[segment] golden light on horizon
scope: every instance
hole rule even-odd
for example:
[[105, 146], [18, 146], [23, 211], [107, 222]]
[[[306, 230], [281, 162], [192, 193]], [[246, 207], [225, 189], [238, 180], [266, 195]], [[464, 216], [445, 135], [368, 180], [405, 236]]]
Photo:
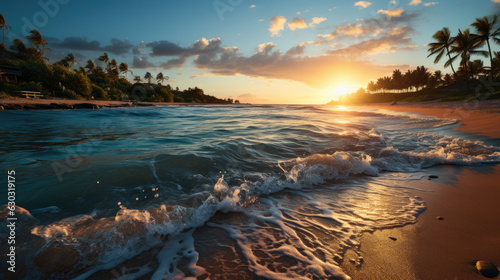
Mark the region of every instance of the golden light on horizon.
[[337, 100], [338, 100], [343, 96], [347, 95], [353, 92], [355, 92], [358, 87], [357, 85], [353, 85], [349, 80], [343, 80], [345, 81], [337, 82], [333, 83], [332, 86], [327, 89], [328, 96], [332, 96], [332, 99]]

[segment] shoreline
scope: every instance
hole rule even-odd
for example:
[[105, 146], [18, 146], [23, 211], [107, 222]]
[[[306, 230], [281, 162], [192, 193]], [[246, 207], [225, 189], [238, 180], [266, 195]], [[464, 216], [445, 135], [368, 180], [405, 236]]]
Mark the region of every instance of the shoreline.
[[351, 250], [346, 253], [342, 266], [343, 270], [355, 280], [360, 279], [487, 279], [479, 274], [475, 267], [476, 262], [480, 260], [492, 261], [498, 268], [500, 261], [500, 239], [498, 235], [500, 225], [494, 221], [498, 218], [498, 197], [500, 197], [500, 190], [497, 183], [500, 178], [500, 164], [484, 166], [437, 166], [426, 170], [427, 175], [438, 175], [438, 179], [429, 180], [427, 178], [406, 183], [408, 187], [418, 188], [425, 191], [411, 190], [410, 194], [421, 197], [426, 203], [426, 211], [420, 214], [416, 223], [395, 228], [377, 230], [371, 233], [367, 232], [360, 237], [360, 251], [364, 259], [363, 263], [358, 267], [349, 262], [349, 258], [357, 258]]
[[[350, 258], [356, 258], [355, 253], [350, 250], [346, 253], [341, 268], [355, 280], [360, 279], [487, 279], [478, 273], [475, 265], [478, 260], [490, 261], [500, 269], [500, 238], [498, 234], [500, 227], [495, 221], [500, 213], [498, 207], [500, 172], [500, 164], [476, 166], [437, 166], [424, 170], [426, 177], [420, 180], [404, 183], [407, 187], [424, 190], [409, 190], [410, 195], [422, 197], [426, 204], [426, 210], [418, 216], [418, 221], [414, 224], [396, 228], [384, 229], [363, 233], [360, 238], [360, 250], [364, 259], [362, 264], [358, 266], [350, 262]], [[461, 132], [483, 136], [488, 139], [500, 138], [500, 101], [475, 101], [472, 106], [463, 102], [430, 102], [387, 104], [367, 104], [359, 106], [395, 111], [418, 113], [443, 118], [453, 118], [459, 120], [461, 125], [455, 129]], [[431, 175], [438, 175], [437, 179], [427, 179]]]
[[54, 99], [24, 99], [18, 98], [16, 99], [0, 99], [0, 111], [7, 110], [60, 110], [83, 109], [119, 108], [128, 107], [141, 107], [164, 106], [193, 106], [206, 105], [210, 106], [223, 105], [246, 105], [244, 104], [200, 103], [176, 103], [156, 102], [128, 101], [130, 102], [122, 101], [89, 100]]
[[455, 129], [464, 133], [474, 134], [488, 138], [500, 138], [500, 100], [478, 100], [467, 102], [462, 101], [456, 102], [437, 102], [433, 101], [427, 102], [400, 102], [394, 105], [387, 103], [381, 103], [353, 105], [354, 106], [374, 108], [394, 111], [418, 113], [432, 116], [440, 118], [458, 119], [462, 125]]

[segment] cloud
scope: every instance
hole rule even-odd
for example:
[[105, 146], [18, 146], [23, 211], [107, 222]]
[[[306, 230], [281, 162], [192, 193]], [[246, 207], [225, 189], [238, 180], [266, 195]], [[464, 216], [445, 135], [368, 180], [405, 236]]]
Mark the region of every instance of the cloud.
[[138, 55], [142, 55], [144, 51], [145, 47], [146, 49], [146, 45], [143, 40], [140, 45], [135, 48], [133, 48], [133, 54]]
[[254, 5], [250, 5], [249, 8], [252, 8], [250, 9], [255, 8], [256, 8], [256, 5], [252, 4]]
[[305, 19], [301, 18], [294, 18], [293, 20], [288, 23], [288, 27], [290, 30], [303, 29], [308, 28], [308, 24], [306, 23]]
[[140, 58], [136, 56], [134, 56], [132, 66], [134, 68], [144, 69], [156, 67], [155, 65], [149, 62], [147, 58]]
[[413, 5], [416, 6], [422, 3], [422, 0], [412, 0], [409, 5]]
[[66, 49], [70, 51], [75, 50], [84, 51], [107, 52], [117, 55], [123, 55], [128, 53], [135, 47], [127, 40], [121, 40], [114, 38], [111, 39], [111, 44], [101, 48], [101, 43], [95, 40], [90, 41], [85, 37], [68, 37], [62, 40], [55, 38], [51, 37], [46, 39], [50, 48], [62, 49]]
[[[439, 4], [439, 2], [427, 2], [429, 3], [425, 3], [424, 6], [426, 6], [426, 7]], [[500, 1], [500, 0], [496, 0], [496, 1]]]
[[150, 55], [153, 56], [174, 56], [183, 54], [188, 51], [176, 44], [166, 40], [160, 40], [162, 41], [157, 41], [146, 44], [147, 47], [151, 48], [151, 52]]
[[372, 55], [382, 53], [392, 53], [400, 50], [411, 50], [411, 48], [409, 49], [408, 48], [412, 42], [411, 37], [403, 36], [407, 33], [401, 33], [401, 34], [385, 36], [380, 38], [368, 40], [348, 47], [328, 52], [329, 54], [353, 56], [358, 55]]
[[353, 36], [368, 35], [377, 36], [382, 30], [373, 26], [368, 26], [360, 24], [348, 24], [343, 26], [339, 26], [334, 32], [338, 35], [348, 35]]
[[298, 45], [293, 47], [287, 51], [285, 55], [288, 56], [293, 56], [302, 55], [304, 53], [306, 46], [307, 48], [307, 43], [302, 43]]
[[267, 42], [269, 43], [265, 43], [258, 45], [257, 49], [258, 51], [258, 53], [269, 53], [275, 46], [276, 48], [276, 44], [275, 44], [271, 42]]
[[281, 16], [275, 16], [270, 19], [270, 24], [269, 31], [271, 32], [271, 36], [280, 36], [280, 31], [284, 29], [286, 22], [287, 21], [285, 17]]
[[321, 17], [313, 17], [310, 23], [307, 23], [305, 19], [297, 17], [288, 23], [288, 27], [290, 30], [303, 29], [310, 27], [311, 28], [315, 27], [318, 24], [322, 22], [327, 20], [327, 18]]
[[500, 0], [492, 0], [493, 3], [500, 3]]
[[111, 44], [107, 46], [104, 47], [103, 50], [111, 53], [117, 55], [123, 55], [129, 53], [134, 47], [127, 39], [123, 40], [124, 41], [114, 38], [111, 39]]
[[322, 22], [327, 20], [327, 18], [323, 17], [313, 17], [311, 22], [309, 23], [309, 27], [311, 27], [311, 28]]
[[101, 51], [100, 42], [96, 41], [90, 41], [85, 37], [68, 37], [62, 40], [62, 41], [56, 38], [48, 38], [49, 47], [54, 48], [73, 50], [88, 51]]
[[395, 36], [398, 35], [407, 34], [415, 30], [412, 29], [412, 28], [405, 25], [402, 26], [393, 28], [391, 30], [387, 31], [387, 34]]
[[382, 14], [389, 18], [401, 17], [404, 12], [404, 10], [399, 8], [395, 8], [397, 9], [385, 10], [378, 10], [377, 14]]
[[414, 20], [418, 18], [420, 14], [414, 13], [405, 13], [400, 17], [383, 19], [381, 18], [371, 18], [361, 19], [354, 23], [349, 23], [338, 26], [329, 34], [318, 34], [316, 41], [309, 42], [314, 45], [323, 45], [330, 44], [334, 40], [338, 41], [347, 38], [364, 38], [384, 36], [407, 36], [415, 31], [414, 29], [408, 26], [412, 24]]
[[359, 1], [355, 3], [354, 6], [358, 6], [362, 9], [369, 7], [371, 4], [372, 6], [372, 3], [365, 1]]
[[[387, 66], [375, 65], [367, 61], [363, 57], [368, 54], [390, 52], [407, 47], [411, 40], [406, 35], [414, 29], [406, 27], [405, 32], [368, 41], [352, 46], [346, 47], [317, 56], [303, 56], [305, 49], [309, 43], [305, 42], [294, 46], [284, 53], [277, 49], [276, 44], [269, 42], [258, 45], [254, 54], [247, 56], [243, 55], [238, 47], [230, 47], [224, 46], [219, 38], [207, 39], [203, 38], [186, 47], [182, 47], [178, 45], [167, 44], [163, 41], [147, 44], [153, 47], [157, 47], [155, 54], [163, 53], [169, 59], [163, 62], [152, 63], [146, 58], [134, 57], [132, 67], [144, 69], [151, 68], [162, 68], [167, 69], [183, 67], [191, 57], [193, 65], [199, 70], [203, 70], [204, 75], [213, 75], [228, 76], [241, 75], [271, 79], [283, 79], [301, 82], [312, 87], [321, 88], [330, 87], [332, 83], [332, 77], [336, 77], [353, 80], [352, 82], [363, 84], [370, 79], [374, 79], [382, 75], [388, 75], [396, 66], [403, 70], [406, 65], [398, 66], [391, 65]], [[159, 48], [159, 46], [169, 47], [169, 49]], [[153, 51], [149, 54], [153, 55]]]

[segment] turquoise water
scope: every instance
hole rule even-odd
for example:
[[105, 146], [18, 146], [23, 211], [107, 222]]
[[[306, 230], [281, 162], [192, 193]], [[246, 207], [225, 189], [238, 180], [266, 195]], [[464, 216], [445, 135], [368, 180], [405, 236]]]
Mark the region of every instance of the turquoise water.
[[[125, 261], [153, 248], [162, 248], [150, 257], [156, 261], [132, 270], [121, 267], [132, 279], [143, 276], [156, 279], [209, 275], [216, 278], [202, 263], [203, 257], [209, 253], [196, 247], [198, 236], [221, 230], [228, 234], [234, 251], [240, 252], [241, 262], [252, 275], [270, 279], [327, 277], [347, 278], [338, 265], [346, 248], [357, 246], [356, 237], [364, 231], [413, 223], [425, 207], [425, 202], [406, 193], [400, 182], [422, 178], [422, 168], [445, 164], [474, 165], [500, 161], [500, 149], [478, 141], [461, 139], [447, 130], [457, 125], [455, 120], [367, 109], [327, 106], [183, 106], [55, 111], [1, 111], [0, 161], [3, 170], [16, 170], [16, 204], [28, 210], [34, 218], [27, 229], [33, 236], [43, 238], [47, 243], [30, 258], [56, 243], [77, 248], [80, 258], [71, 268], [55, 273], [32, 269], [26, 274], [27, 280], [49, 276], [64, 279], [75, 277], [85, 278], [101, 270], [112, 270]], [[267, 262], [285, 262], [281, 268], [263, 265]], [[176, 238], [185, 241], [186, 247], [171, 245]], [[191, 265], [180, 267], [181, 259], [190, 260]], [[236, 212], [241, 216], [238, 223], [232, 221]], [[99, 258], [87, 258], [98, 251]], [[180, 251], [183, 257], [174, 259]]]

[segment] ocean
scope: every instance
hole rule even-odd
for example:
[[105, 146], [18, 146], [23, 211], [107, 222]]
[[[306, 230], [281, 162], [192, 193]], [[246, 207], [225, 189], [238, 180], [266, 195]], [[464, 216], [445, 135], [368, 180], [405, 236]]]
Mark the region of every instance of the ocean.
[[[427, 168], [437, 165], [479, 165], [500, 162], [500, 148], [451, 130], [459, 125], [456, 120], [436, 118], [422, 115], [356, 107], [308, 105], [249, 105], [215, 106], [174, 106], [53, 111], [0, 111], [0, 163], [4, 172], [15, 170], [17, 264], [24, 279], [350, 279], [340, 266], [348, 249], [359, 255], [355, 261], [361, 265], [363, 257], [359, 249], [359, 238], [362, 233], [414, 223], [426, 208], [424, 200], [411, 194], [407, 182], [428, 177]], [[10, 248], [4, 242], [0, 246], [3, 259]], [[9, 236], [8, 228], [2, 224], [0, 235]], [[2, 190], [2, 201], [7, 202], [7, 187]]]

